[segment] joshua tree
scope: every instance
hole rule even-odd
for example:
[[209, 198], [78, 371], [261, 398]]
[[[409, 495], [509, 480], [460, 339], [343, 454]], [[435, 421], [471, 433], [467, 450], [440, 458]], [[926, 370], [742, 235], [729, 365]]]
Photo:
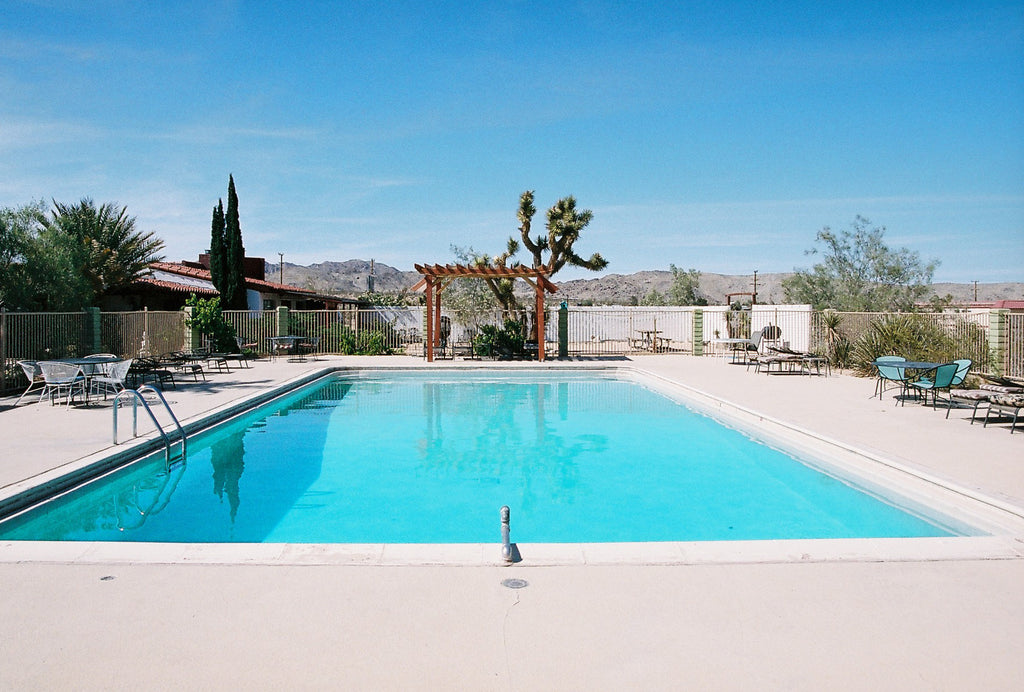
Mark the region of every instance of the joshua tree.
[[[592, 210], [578, 210], [574, 196], [567, 196], [557, 201], [547, 212], [547, 235], [531, 236], [532, 219], [536, 212], [533, 191], [526, 191], [521, 194], [517, 215], [522, 245], [532, 256], [532, 268], [545, 270], [549, 278], [567, 264], [595, 271], [603, 270], [608, 263], [600, 254], [594, 253], [588, 260], [575, 253], [574, 246], [584, 228], [589, 224], [593, 217]], [[505, 312], [510, 315], [520, 309], [513, 292], [513, 280], [487, 278], [487, 283]], [[476, 257], [474, 262], [479, 266], [506, 267], [519, 250], [521, 242], [510, 237], [505, 252], [491, 259], [485, 255]], [[510, 266], [519, 266], [517, 261]]]

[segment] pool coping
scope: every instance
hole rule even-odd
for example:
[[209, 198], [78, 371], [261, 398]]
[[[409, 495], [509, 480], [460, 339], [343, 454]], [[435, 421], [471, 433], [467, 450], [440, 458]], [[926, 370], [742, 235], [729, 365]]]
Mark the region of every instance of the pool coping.
[[[698, 402], [697, 408], [709, 408], [740, 426], [766, 423], [798, 436], [804, 446], [852, 455], [875, 465], [875, 471], [913, 477], [939, 493], [910, 493], [928, 507], [939, 502], [938, 512], [963, 512], [963, 502], [978, 504], [967, 523], [987, 531], [988, 535], [927, 538], [809, 539], [636, 543], [517, 544], [519, 560], [510, 564], [501, 559], [501, 543], [475, 544], [290, 544], [268, 543], [153, 543], [0, 541], [0, 563], [151, 564], [345, 565], [514, 565], [523, 566], [594, 565], [671, 565], [828, 562], [833, 561], [873, 562], [1024, 559], [1024, 509], [897, 463], [884, 457], [744, 407], [629, 363], [617, 364], [595, 363], [553, 364], [484, 363], [467, 365], [326, 366], [289, 379], [262, 391], [198, 414], [181, 422], [188, 435], [211, 427], [334, 372], [386, 371], [453, 372], [498, 370], [591, 371], [628, 374], [641, 380], [648, 379]], [[107, 449], [6, 487], [0, 498], [0, 514], [8, 515], [56, 493], [163, 448], [156, 432], [124, 444], [114, 453]], [[826, 452], [826, 462], [835, 462]]]

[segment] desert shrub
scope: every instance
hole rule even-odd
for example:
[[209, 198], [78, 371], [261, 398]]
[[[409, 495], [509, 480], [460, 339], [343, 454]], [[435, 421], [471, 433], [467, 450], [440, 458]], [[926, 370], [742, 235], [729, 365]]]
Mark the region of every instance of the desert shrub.
[[360, 355], [385, 355], [390, 354], [391, 350], [387, 347], [384, 331], [377, 329], [361, 332], [357, 341], [357, 353]]
[[874, 368], [869, 364], [878, 357], [886, 355], [897, 355], [913, 361], [946, 362], [957, 358], [958, 344], [940, 325], [922, 315], [906, 313], [888, 313], [878, 317], [854, 345], [853, 369], [859, 376], [874, 376]]
[[387, 355], [391, 353], [391, 349], [387, 345], [387, 335], [383, 329], [368, 329], [357, 332], [342, 324], [336, 324], [322, 330], [320, 334], [321, 342], [326, 348], [342, 355]]
[[728, 337], [731, 338], [751, 338], [751, 312], [740, 309], [738, 305], [734, 305], [725, 315]]
[[851, 358], [853, 354], [853, 345], [842, 329], [843, 317], [841, 313], [833, 310], [824, 310], [821, 314], [821, 320], [825, 341], [823, 355], [819, 346], [811, 350], [825, 356], [833, 368], [842, 369], [849, 367]]
[[523, 355], [525, 351], [525, 339], [523, 323], [513, 320], [505, 320], [504, 326], [500, 328], [493, 325], [482, 325], [478, 333], [473, 340], [473, 349], [475, 354], [482, 357], [496, 357], [500, 359], [509, 359]]

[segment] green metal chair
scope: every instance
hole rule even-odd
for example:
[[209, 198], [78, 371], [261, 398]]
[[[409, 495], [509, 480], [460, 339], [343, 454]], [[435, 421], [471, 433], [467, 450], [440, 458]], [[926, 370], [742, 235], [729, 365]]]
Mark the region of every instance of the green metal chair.
[[957, 386], [963, 383], [973, 364], [973, 361], [969, 359], [960, 359], [953, 361], [958, 367], [951, 386]]
[[909, 382], [908, 386], [923, 392], [924, 402], [926, 405], [928, 392], [932, 392], [933, 409], [936, 408], [937, 393], [941, 390], [946, 390], [948, 394], [960, 366], [956, 362], [952, 362], [940, 366], [935, 369], [933, 378], [923, 377]]
[[898, 363], [907, 361], [905, 357], [891, 355], [878, 357], [875, 362], [878, 363], [893, 363], [893, 365], [876, 365], [878, 373], [878, 379], [876, 383], [875, 393], [881, 398], [886, 388], [886, 383], [892, 382], [901, 388], [902, 393], [906, 391], [907, 380], [905, 368], [899, 366]]

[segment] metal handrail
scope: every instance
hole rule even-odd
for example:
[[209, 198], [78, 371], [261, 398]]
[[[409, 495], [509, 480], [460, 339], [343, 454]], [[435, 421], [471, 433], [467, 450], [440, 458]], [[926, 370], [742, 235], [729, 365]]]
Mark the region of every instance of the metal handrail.
[[170, 466], [172, 441], [159, 422], [146, 399], [142, 396], [142, 392], [152, 392], [157, 396], [163, 405], [177, 429], [181, 442], [181, 458], [185, 459], [187, 455], [187, 437], [181, 425], [161, 392], [150, 385], [143, 385], [136, 390], [124, 389], [115, 396], [113, 402], [113, 444], [118, 445], [118, 405], [123, 396], [128, 396], [132, 398], [133, 406], [132, 412], [133, 416], [132, 432], [134, 437], [138, 437], [137, 426], [137, 416], [138, 404], [140, 401], [164, 441], [166, 464]]

